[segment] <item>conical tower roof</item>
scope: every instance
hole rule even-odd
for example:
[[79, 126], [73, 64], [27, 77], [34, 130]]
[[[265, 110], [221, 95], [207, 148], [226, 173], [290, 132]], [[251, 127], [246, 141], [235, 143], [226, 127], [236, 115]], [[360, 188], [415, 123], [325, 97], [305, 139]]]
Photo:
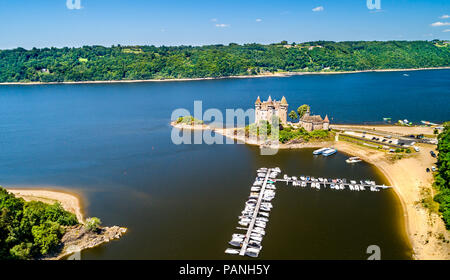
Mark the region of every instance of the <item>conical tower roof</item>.
[[324, 117], [324, 122], [329, 123], [330, 122], [328, 116], [326, 115], [325, 119]]
[[255, 103], [256, 104], [262, 104], [262, 103], [259, 96], [258, 97]]
[[272, 102], [271, 96], [269, 94], [269, 97], [267, 101], [268, 102]]
[[281, 100], [281, 104], [284, 105], [288, 105], [286, 98], [283, 96]]

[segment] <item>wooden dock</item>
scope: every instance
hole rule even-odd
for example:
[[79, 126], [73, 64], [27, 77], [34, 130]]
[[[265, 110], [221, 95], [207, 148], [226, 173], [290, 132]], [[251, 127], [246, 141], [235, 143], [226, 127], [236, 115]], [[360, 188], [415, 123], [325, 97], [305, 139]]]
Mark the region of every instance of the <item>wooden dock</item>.
[[267, 182], [272, 171], [273, 170], [269, 168], [267, 171], [263, 184], [261, 188], [257, 202], [254, 213], [253, 214], [252, 219], [250, 223], [242, 246], [239, 255], [243, 256], [245, 255], [252, 231], [254, 227], [258, 213], [259, 213], [259, 209], [261, 205], [265, 190]]

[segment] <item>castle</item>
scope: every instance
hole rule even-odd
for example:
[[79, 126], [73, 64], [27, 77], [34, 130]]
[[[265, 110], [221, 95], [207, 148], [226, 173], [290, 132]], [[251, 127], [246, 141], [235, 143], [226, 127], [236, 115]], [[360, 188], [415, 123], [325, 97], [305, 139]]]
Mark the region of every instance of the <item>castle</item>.
[[319, 115], [310, 115], [310, 110], [308, 106], [308, 109], [302, 117], [299, 122], [299, 126], [300, 124], [306, 131], [321, 130], [328, 130], [330, 122], [327, 115], [326, 115], [324, 119]]
[[259, 95], [255, 103], [255, 122], [258, 123], [262, 120], [265, 120], [271, 122], [273, 116], [277, 116], [282, 124], [287, 124], [287, 112], [288, 104], [286, 98], [284, 97], [279, 101], [272, 100], [270, 96], [267, 101], [261, 102]]
[[[255, 122], [258, 123], [262, 120], [268, 121], [272, 120], [273, 116], [277, 116], [280, 120], [281, 124], [285, 125], [287, 124], [288, 106], [287, 100], [283, 95], [281, 101], [272, 100], [270, 96], [267, 101], [263, 102], [261, 101], [259, 95], [255, 103]], [[310, 115], [310, 110], [308, 106], [308, 109], [299, 121], [298, 125], [299, 125], [308, 131], [319, 130], [328, 130], [330, 122], [327, 115], [324, 119], [319, 115]]]

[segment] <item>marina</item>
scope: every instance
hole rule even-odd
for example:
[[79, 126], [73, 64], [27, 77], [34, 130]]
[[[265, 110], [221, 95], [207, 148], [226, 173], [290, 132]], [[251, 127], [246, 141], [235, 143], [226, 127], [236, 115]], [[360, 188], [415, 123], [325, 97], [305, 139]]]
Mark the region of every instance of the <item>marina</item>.
[[251, 190], [252, 191], [246, 203], [245, 209], [241, 213], [238, 224], [244, 227], [237, 227], [238, 230], [245, 230], [246, 234], [233, 234], [232, 239], [229, 244], [240, 249], [229, 248], [224, 252], [227, 254], [238, 254], [242, 256], [246, 255], [252, 257], [258, 257], [262, 247], [261, 243], [265, 234], [265, 229], [268, 221], [269, 213], [273, 206], [270, 201], [275, 197], [275, 186], [276, 178], [281, 171], [279, 168], [270, 169], [264, 168], [260, 168], [257, 172], [257, 176]]
[[[337, 179], [306, 176], [302, 175], [297, 177], [284, 174], [282, 179], [277, 179], [277, 175], [282, 171], [278, 168], [261, 168], [257, 170], [257, 176], [253, 184], [250, 188], [250, 194], [238, 222], [239, 225], [236, 229], [245, 231], [245, 234], [241, 233], [236, 233], [232, 234], [232, 239], [228, 244], [237, 248], [226, 248], [225, 254], [254, 257], [258, 257], [262, 249], [262, 244], [263, 238], [266, 234], [265, 229], [269, 220], [270, 212], [273, 206], [270, 201], [275, 198], [276, 182], [283, 182], [287, 185], [291, 184], [292, 186], [305, 188], [308, 187], [319, 190], [322, 188], [327, 188], [340, 191], [344, 190], [357, 191], [365, 191], [378, 192], [392, 187], [384, 185], [378, 185], [372, 180], [357, 180]], [[317, 154], [326, 152], [331, 153], [336, 153], [335, 149], [325, 148], [320, 150]]]

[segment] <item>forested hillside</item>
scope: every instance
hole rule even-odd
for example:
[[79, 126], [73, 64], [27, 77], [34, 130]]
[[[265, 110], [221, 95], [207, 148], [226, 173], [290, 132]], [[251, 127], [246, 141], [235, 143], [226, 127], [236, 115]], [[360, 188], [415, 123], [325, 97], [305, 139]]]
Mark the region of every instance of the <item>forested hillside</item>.
[[253, 44], [240, 45], [236, 44], [194, 47], [190, 46], [169, 47], [141, 46], [87, 46], [80, 48], [50, 48], [26, 50], [22, 48], [0, 51], [0, 82], [46, 82], [124, 80], [222, 77], [238, 75], [252, 75], [270, 72], [327, 71], [343, 71], [433, 67], [450, 66], [450, 49], [449, 42], [434, 41], [342, 42], [330, 42], [322, 41], [297, 44], [284, 42], [269, 45]]

